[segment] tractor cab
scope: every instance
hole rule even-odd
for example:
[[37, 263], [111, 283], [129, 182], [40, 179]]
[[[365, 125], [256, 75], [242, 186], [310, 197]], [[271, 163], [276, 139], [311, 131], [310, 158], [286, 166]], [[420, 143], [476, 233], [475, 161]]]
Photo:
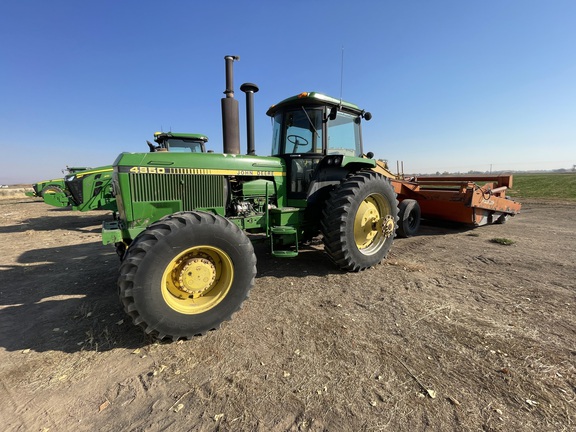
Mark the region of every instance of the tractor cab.
[[288, 187], [288, 199], [306, 199], [309, 203], [316, 201], [315, 195], [325, 186], [338, 183], [350, 169], [344, 166], [361, 158], [363, 154], [361, 134], [361, 118], [369, 120], [372, 116], [355, 105], [315, 92], [306, 92], [284, 100], [268, 109], [267, 113], [273, 120], [272, 155], [284, 159], [287, 167]]
[[154, 135], [154, 140], [158, 145], [154, 145], [148, 142], [151, 152], [160, 151], [180, 152], [191, 153], [206, 153], [205, 144], [208, 140], [206, 136], [199, 134], [176, 133], [170, 132], [156, 132]]

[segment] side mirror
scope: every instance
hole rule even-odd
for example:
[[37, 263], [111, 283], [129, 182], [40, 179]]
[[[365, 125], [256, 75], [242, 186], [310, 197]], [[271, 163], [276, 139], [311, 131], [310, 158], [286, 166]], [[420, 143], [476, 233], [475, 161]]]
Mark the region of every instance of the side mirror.
[[338, 111], [337, 107], [332, 107], [330, 112], [329, 115], [329, 119], [333, 121], [334, 120], [336, 119]]
[[365, 120], [368, 121], [372, 119], [372, 114], [369, 112], [364, 112], [366, 113], [362, 113], [364, 114], [362, 115]]
[[374, 157], [374, 153], [373, 152], [369, 152], [365, 155], [370, 159], [372, 159]]

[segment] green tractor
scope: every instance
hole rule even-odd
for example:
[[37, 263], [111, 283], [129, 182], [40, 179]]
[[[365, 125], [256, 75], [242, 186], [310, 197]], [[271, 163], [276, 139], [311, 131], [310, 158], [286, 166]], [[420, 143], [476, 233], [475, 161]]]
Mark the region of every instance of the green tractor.
[[[117, 205], [112, 189], [112, 181], [113, 167], [110, 165], [69, 175], [65, 179], [68, 203], [72, 206], [72, 210], [83, 211], [88, 211], [97, 209], [117, 211]], [[154, 137], [155, 145], [147, 141], [151, 152], [174, 152], [201, 153], [206, 151], [205, 144], [208, 140], [206, 136], [199, 134], [178, 133], [170, 132], [155, 132]], [[65, 200], [62, 194], [54, 197], [56, 201], [59, 197], [64, 204]]]
[[[33, 191], [27, 192], [25, 194], [26, 196], [33, 197], [44, 198], [45, 196], [49, 197], [51, 195], [63, 192], [65, 189], [65, 182], [64, 178], [59, 178], [57, 179], [47, 180], [41, 181], [32, 185]], [[72, 174], [90, 169], [92, 169], [88, 167], [67, 167], [62, 173], [68, 174]]]
[[112, 190], [111, 182], [113, 171], [112, 166], [108, 165], [68, 175], [64, 178], [66, 189], [60, 193], [44, 199], [47, 204], [59, 207], [64, 207], [71, 206], [72, 210], [79, 211], [88, 211], [98, 209], [116, 211], [116, 202]]
[[186, 339], [216, 328], [241, 307], [254, 283], [256, 272], [256, 261], [251, 238], [265, 238], [269, 242], [271, 254], [277, 257], [295, 257], [300, 243], [322, 233], [325, 251], [338, 268], [347, 271], [361, 271], [377, 264], [386, 257], [395, 236], [398, 206], [394, 189], [386, 177], [374, 171], [376, 161], [364, 156], [361, 137], [361, 119], [369, 120], [371, 115], [355, 105], [318, 93], [305, 93], [286, 99], [270, 108], [267, 113], [273, 120], [272, 157], [254, 156], [252, 98], [258, 88], [252, 84], [241, 85], [247, 100], [248, 155], [239, 155], [238, 127], [230, 124], [229, 119], [238, 117], [231, 82], [233, 57], [226, 57], [227, 88], [223, 102], [224, 153], [175, 154], [171, 153], [121, 154], [114, 163], [114, 186], [120, 219], [103, 224], [103, 244], [115, 244], [122, 261], [120, 268], [119, 293], [126, 312], [147, 333], [159, 339]]
[[[117, 208], [115, 198], [112, 192], [112, 179], [113, 167], [109, 165], [96, 168], [68, 168], [69, 174], [62, 179], [51, 180], [48, 185], [43, 186], [43, 194], [30, 196], [41, 196], [47, 204], [57, 207], [66, 207], [71, 206], [72, 210], [79, 211], [89, 211], [98, 209], [116, 212]], [[176, 133], [172, 132], [155, 132], [154, 137], [155, 145], [147, 141], [151, 152], [159, 152], [163, 151], [197, 153], [206, 151], [205, 144], [209, 139], [201, 134]]]

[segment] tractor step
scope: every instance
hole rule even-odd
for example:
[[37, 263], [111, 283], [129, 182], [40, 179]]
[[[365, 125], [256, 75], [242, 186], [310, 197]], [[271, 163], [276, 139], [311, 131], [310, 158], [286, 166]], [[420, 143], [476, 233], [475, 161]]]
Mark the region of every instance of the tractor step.
[[298, 252], [297, 251], [287, 250], [272, 250], [272, 254], [274, 257], [283, 258], [292, 258], [298, 256]]
[[296, 257], [298, 254], [298, 231], [294, 227], [288, 226], [274, 226], [270, 228], [271, 254], [276, 257], [287, 258]]
[[297, 235], [297, 231], [295, 228], [288, 226], [273, 226], [275, 227], [271, 227], [271, 234], [282, 235]]

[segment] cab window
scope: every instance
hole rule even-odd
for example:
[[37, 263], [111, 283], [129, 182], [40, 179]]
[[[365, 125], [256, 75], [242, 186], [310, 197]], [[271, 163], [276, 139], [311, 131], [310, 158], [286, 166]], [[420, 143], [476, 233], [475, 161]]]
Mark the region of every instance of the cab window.
[[358, 116], [342, 112], [338, 112], [336, 119], [328, 121], [328, 133], [327, 154], [341, 154], [347, 156], [361, 156], [360, 117]]
[[168, 148], [169, 152], [183, 152], [202, 153], [202, 143], [198, 141], [186, 139], [176, 139], [172, 138], [167, 140]]

